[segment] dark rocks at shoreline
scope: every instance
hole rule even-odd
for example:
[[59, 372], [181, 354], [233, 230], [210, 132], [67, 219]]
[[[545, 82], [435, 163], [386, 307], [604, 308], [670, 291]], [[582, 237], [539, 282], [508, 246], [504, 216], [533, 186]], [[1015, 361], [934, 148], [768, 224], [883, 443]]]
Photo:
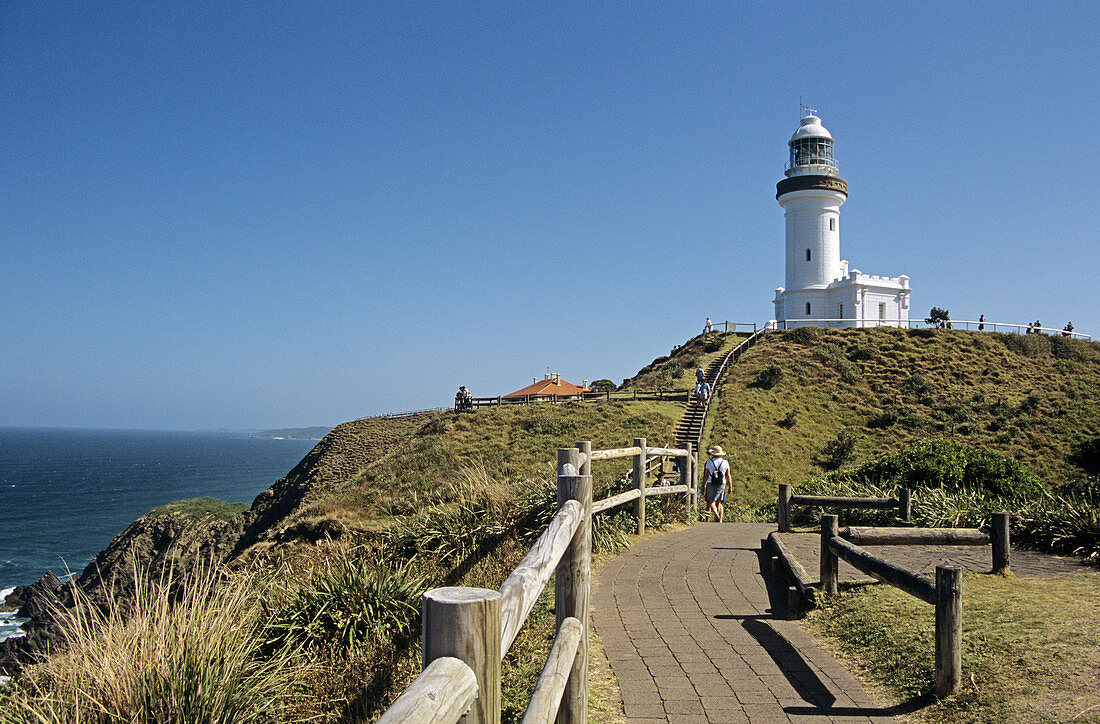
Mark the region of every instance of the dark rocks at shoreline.
[[25, 667], [64, 649], [63, 610], [72, 608], [76, 599], [74, 589], [78, 589], [91, 605], [105, 611], [111, 608], [125, 612], [132, 606], [138, 576], [155, 581], [169, 577], [180, 583], [196, 571], [225, 561], [241, 533], [244, 520], [222, 520], [215, 517], [153, 513], [133, 522], [87, 565], [79, 577], [70, 582], [62, 582], [50, 571], [33, 584], [17, 587], [7, 599], [9, 609], [17, 609], [17, 617], [30, 619], [21, 627], [25, 635], [0, 642], [0, 674], [13, 675]]
[[65, 633], [57, 621], [57, 613], [73, 604], [72, 583], [62, 583], [52, 571], [48, 571], [33, 584], [16, 587], [5, 601], [5, 608], [18, 607], [16, 616], [31, 619], [21, 627], [25, 635], [0, 642], [0, 672], [10, 674], [18, 672], [23, 666], [40, 661], [59, 649]]

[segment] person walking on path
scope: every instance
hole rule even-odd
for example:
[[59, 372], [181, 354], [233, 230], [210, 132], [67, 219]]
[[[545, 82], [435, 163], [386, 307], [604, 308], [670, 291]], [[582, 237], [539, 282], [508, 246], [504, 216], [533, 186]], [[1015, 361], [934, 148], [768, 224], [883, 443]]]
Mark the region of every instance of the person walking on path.
[[705, 373], [702, 367], [696, 369], [696, 375], [697, 383], [701, 384], [705, 383]]
[[693, 393], [697, 401], [701, 404], [705, 404], [710, 396], [710, 386], [704, 381], [699, 381], [693, 389]]
[[726, 491], [731, 479], [729, 462], [723, 458], [727, 455], [719, 444], [708, 449], [711, 458], [705, 463], [706, 499], [708, 506], [708, 510], [713, 517], [713, 522], [723, 522]]

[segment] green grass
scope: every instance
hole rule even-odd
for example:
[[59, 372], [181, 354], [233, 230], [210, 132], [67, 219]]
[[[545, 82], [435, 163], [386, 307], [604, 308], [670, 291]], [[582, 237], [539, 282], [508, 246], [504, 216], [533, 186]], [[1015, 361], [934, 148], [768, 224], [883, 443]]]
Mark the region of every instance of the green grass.
[[858, 586], [844, 592], [808, 617], [805, 624], [853, 669], [883, 684], [901, 711], [911, 711], [915, 721], [1026, 724], [1033, 722], [1100, 722], [1100, 689], [1096, 684], [1096, 673], [1100, 668], [1100, 574], [1085, 573], [1056, 579], [1022, 579], [966, 573], [963, 584], [963, 687], [958, 694], [938, 702], [929, 695], [934, 687], [933, 661], [934, 643], [934, 608], [887, 585]]
[[689, 390], [696, 384], [695, 371], [700, 367], [704, 369], [715, 359], [729, 350], [744, 339], [744, 335], [724, 332], [713, 332], [704, 339], [702, 334], [694, 337], [666, 356], [660, 356], [644, 367], [634, 376], [623, 381], [618, 389], [625, 390], [651, 390], [661, 387], [670, 390]]
[[[817, 463], [826, 445], [846, 428], [855, 432], [854, 461], [868, 459], [922, 438], [945, 438], [1004, 454], [1020, 462], [1046, 485], [1054, 488], [1084, 476], [1068, 461], [1079, 442], [1100, 436], [1100, 344], [1037, 335], [1033, 337], [946, 330], [901, 330], [892, 328], [836, 330], [808, 328], [768, 336], [733, 365], [717, 391], [704, 444], [722, 444], [733, 466], [735, 484], [732, 495], [753, 506], [775, 498], [778, 483], [800, 484], [824, 471]], [[763, 371], [775, 365], [783, 372], [771, 389], [755, 383]]]
[[235, 503], [226, 502], [215, 498], [205, 497], [199, 498], [179, 500], [156, 508], [150, 514], [154, 516], [181, 515], [196, 519], [211, 517], [224, 521], [229, 521], [250, 508], [249, 504], [241, 502]]

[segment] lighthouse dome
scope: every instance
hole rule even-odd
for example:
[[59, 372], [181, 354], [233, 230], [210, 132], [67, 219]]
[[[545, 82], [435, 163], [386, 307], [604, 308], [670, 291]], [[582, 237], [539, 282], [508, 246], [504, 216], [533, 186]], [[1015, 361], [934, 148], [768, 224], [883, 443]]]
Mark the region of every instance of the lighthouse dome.
[[806, 138], [822, 138], [832, 140], [833, 138], [829, 131], [821, 124], [821, 118], [811, 114], [802, 118], [800, 126], [791, 137], [790, 142]]

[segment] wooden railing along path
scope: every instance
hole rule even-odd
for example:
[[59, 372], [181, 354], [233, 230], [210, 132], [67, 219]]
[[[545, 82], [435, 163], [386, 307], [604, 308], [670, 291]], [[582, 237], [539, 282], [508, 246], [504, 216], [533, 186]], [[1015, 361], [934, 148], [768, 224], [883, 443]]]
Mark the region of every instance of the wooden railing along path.
[[910, 520], [912, 499], [910, 489], [900, 489], [897, 498], [873, 498], [793, 495], [793, 486], [786, 484], [779, 484], [777, 506], [777, 528], [780, 533], [790, 532], [791, 526], [790, 507], [795, 504], [828, 508], [883, 509], [897, 508], [899, 518], [905, 521]]
[[[592, 515], [633, 501], [639, 532], [645, 531], [645, 497], [683, 493], [686, 508], [695, 506], [695, 461], [692, 449], [648, 448], [644, 438], [636, 438], [632, 447], [592, 451], [590, 441], [557, 450], [558, 512], [527, 555], [498, 590], [462, 587], [435, 588], [422, 595], [422, 673], [380, 718], [378, 724], [441, 722], [451, 724], [465, 715], [467, 722], [496, 724], [500, 722], [500, 664], [553, 573], [555, 577], [556, 636], [522, 721], [526, 724], [557, 722], [580, 724], [587, 721], [588, 644], [592, 525]], [[592, 502], [591, 462], [632, 457], [634, 489], [601, 501]], [[675, 458], [685, 484], [647, 488], [645, 471], [649, 458]]]
[[822, 589], [828, 596], [838, 593], [838, 559], [842, 559], [860, 571], [935, 606], [935, 693], [940, 698], [958, 691], [961, 675], [962, 623], [961, 569], [953, 566], [936, 566], [934, 580], [877, 556], [863, 549], [861, 545], [984, 545], [992, 543], [993, 573], [1003, 573], [1009, 568], [1009, 514], [1002, 512], [993, 514], [993, 531], [988, 532], [977, 529], [934, 529], [851, 527], [839, 531], [837, 515], [823, 515], [821, 521], [820, 575]]

